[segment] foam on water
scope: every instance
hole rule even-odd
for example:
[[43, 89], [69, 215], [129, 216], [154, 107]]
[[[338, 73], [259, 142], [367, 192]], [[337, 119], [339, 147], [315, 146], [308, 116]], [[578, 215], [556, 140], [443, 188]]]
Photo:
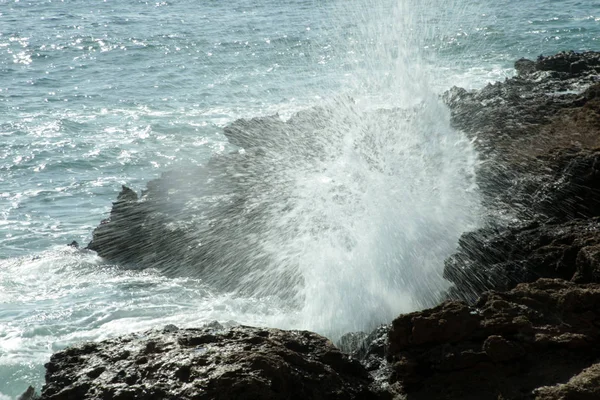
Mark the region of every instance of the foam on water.
[[267, 325], [282, 313], [278, 304], [268, 299], [245, 299], [213, 292], [198, 280], [187, 278], [167, 278], [155, 271], [123, 271], [120, 267], [104, 264], [94, 253], [62, 248], [45, 252], [33, 257], [23, 257], [0, 261], [0, 284], [4, 290], [0, 293], [1, 312], [0, 337], [0, 390], [8, 395], [18, 395], [30, 384], [42, 385], [44, 370], [43, 366], [51, 353], [73, 343], [89, 340], [99, 340], [121, 334], [155, 328], [171, 323], [181, 327], [191, 327], [215, 320], [225, 321], [240, 321], [254, 325]]

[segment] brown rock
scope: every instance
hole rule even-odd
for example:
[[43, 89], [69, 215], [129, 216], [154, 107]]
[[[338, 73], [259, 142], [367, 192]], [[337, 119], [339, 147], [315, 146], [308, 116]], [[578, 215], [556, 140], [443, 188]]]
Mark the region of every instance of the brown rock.
[[483, 349], [486, 355], [488, 355], [492, 361], [497, 362], [509, 361], [520, 357], [524, 355], [524, 351], [522, 347], [515, 342], [506, 339], [498, 335], [491, 335], [483, 342]]
[[47, 366], [46, 383], [42, 390], [41, 399], [56, 400], [79, 399], [204, 399], [384, 399], [381, 394], [371, 390], [372, 381], [367, 372], [357, 361], [340, 352], [329, 340], [311, 332], [240, 327], [216, 330], [211, 328], [152, 331], [111, 339], [92, 345], [79, 345], [54, 354]]
[[388, 337], [387, 357], [392, 369], [390, 384], [401, 384], [407, 399], [470, 400], [531, 399], [536, 388], [564, 382], [600, 358], [600, 325], [595, 313], [600, 309], [600, 284], [581, 285], [558, 279], [541, 279], [533, 283], [520, 284], [508, 292], [486, 292], [473, 307], [461, 302], [446, 302], [435, 308], [401, 316], [393, 322]]
[[547, 386], [539, 388], [534, 391], [535, 396], [535, 400], [593, 400], [600, 399], [600, 364], [594, 364], [573, 377], [566, 383], [553, 386]]

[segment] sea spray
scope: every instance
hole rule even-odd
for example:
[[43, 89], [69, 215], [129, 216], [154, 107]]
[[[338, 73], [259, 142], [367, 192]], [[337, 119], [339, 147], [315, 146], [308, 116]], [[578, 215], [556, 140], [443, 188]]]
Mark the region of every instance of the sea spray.
[[435, 304], [448, 286], [442, 277], [443, 261], [455, 249], [459, 236], [477, 224], [479, 202], [474, 176], [477, 157], [470, 143], [450, 126], [449, 112], [431, 88], [419, 47], [418, 22], [424, 19], [419, 10], [399, 1], [387, 16], [382, 8], [374, 8], [374, 14], [366, 11], [354, 27], [357, 38], [340, 44], [339, 58], [349, 57], [347, 65], [358, 69], [348, 75], [352, 83], [345, 94], [334, 94], [319, 105], [297, 113], [285, 120], [277, 116], [241, 119], [224, 128], [225, 135], [235, 151], [215, 156], [202, 167], [172, 172], [152, 183], [139, 201], [127, 194], [113, 209], [111, 223], [102, 225], [95, 233], [93, 248], [110, 260], [135, 267], [154, 268], [172, 277], [187, 276], [199, 278], [217, 293], [229, 293], [242, 299], [252, 299], [272, 304], [284, 312], [273, 316], [275, 325], [292, 328], [312, 329], [335, 338], [347, 331], [367, 330], [404, 312]]
[[[286, 123], [290, 128], [285, 135], [276, 134], [267, 127], [249, 129], [245, 136], [239, 128], [237, 135], [258, 138], [241, 143], [230, 137], [235, 144], [266, 148], [268, 171], [245, 177], [261, 194], [250, 197], [251, 208], [266, 209], [262, 231], [251, 233], [261, 237], [260, 247], [268, 256], [270, 266], [258, 268], [259, 273], [248, 273], [247, 281], [260, 281], [263, 288], [280, 285], [282, 276], [295, 275], [292, 286], [279, 288], [301, 311], [286, 316], [279, 324], [318, 331], [335, 338], [348, 331], [367, 330], [388, 321], [396, 315], [435, 304], [448, 286], [442, 275], [444, 259], [452, 253], [461, 234], [475, 227], [478, 222], [479, 199], [474, 177], [477, 157], [469, 141], [450, 127], [449, 113], [431, 86], [432, 81], [423, 48], [441, 26], [430, 24], [433, 16], [447, 16], [444, 10], [434, 14], [432, 4], [418, 4], [411, 1], [369, 2], [359, 1], [337, 11], [336, 57], [345, 65], [347, 92], [353, 96], [332, 96], [319, 111], [310, 111], [308, 117], [294, 116]], [[263, 193], [278, 193], [271, 198]]]
[[[442, 279], [443, 261], [455, 248], [459, 235], [477, 224], [478, 199], [474, 176], [477, 159], [469, 141], [449, 127], [447, 109], [433, 96], [432, 100], [408, 109], [365, 109], [350, 98], [341, 99], [326, 109], [308, 111], [293, 117], [285, 125], [287, 134], [278, 133], [271, 124], [246, 124], [247, 130], [235, 130], [254, 152], [258, 143], [263, 144], [258, 161], [247, 167], [243, 176], [246, 197], [240, 215], [254, 214], [252, 223], [236, 224], [237, 230], [228, 233], [221, 250], [247, 263], [235, 270], [243, 276], [240, 286], [254, 289], [251, 294], [261, 296], [276, 295], [294, 305], [288, 315], [277, 323], [282, 326], [315, 330], [335, 338], [347, 331], [366, 330], [388, 321], [399, 313], [425, 307], [438, 301], [448, 284]], [[250, 258], [233, 242], [247, 242], [247, 235], [256, 241]]]

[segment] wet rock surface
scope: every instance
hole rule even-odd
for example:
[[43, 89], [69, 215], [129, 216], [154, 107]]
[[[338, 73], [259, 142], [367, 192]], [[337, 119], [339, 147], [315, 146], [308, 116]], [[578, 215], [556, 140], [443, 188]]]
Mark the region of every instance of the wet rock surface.
[[[551, 57], [543, 57], [535, 61], [519, 60], [516, 64], [518, 75], [505, 81], [487, 85], [483, 89], [469, 92], [456, 86], [444, 95], [452, 113], [452, 120], [455, 127], [463, 131], [473, 139], [483, 161], [478, 172], [478, 180], [488, 208], [519, 219], [541, 216], [565, 219], [598, 215], [598, 196], [592, 196], [598, 189], [597, 169], [598, 149], [600, 145], [600, 99], [598, 93], [600, 86], [600, 53], [561, 53]], [[563, 65], [582, 65], [571, 72]], [[529, 66], [526, 73], [522, 69], [523, 62]]]
[[201, 329], [172, 329], [129, 335], [97, 343], [85, 343], [54, 354], [47, 366], [46, 382], [40, 399], [298, 399], [384, 399], [383, 394], [371, 390], [372, 380], [360, 363], [341, 352], [327, 339], [311, 332], [253, 328], [240, 326], [222, 330], [214, 326]]
[[600, 283], [600, 219], [596, 217], [588, 219], [576, 219], [562, 223], [543, 223], [535, 222], [506, 227], [500, 226], [484, 228], [464, 235], [461, 239], [459, 251], [447, 260], [444, 273], [447, 279], [458, 284], [450, 291], [450, 297], [474, 302], [482, 291], [490, 289], [508, 290], [523, 282], [532, 282], [542, 277], [551, 278], [559, 278], [580, 283]]
[[600, 287], [599, 228], [600, 175], [598, 171], [600, 148], [600, 53], [563, 53], [533, 61], [520, 59], [516, 64], [517, 76], [472, 92], [456, 88], [445, 94], [452, 112], [454, 125], [472, 138], [482, 157], [477, 179], [488, 212], [486, 224], [479, 230], [463, 234], [456, 253], [445, 261], [444, 277], [455, 284], [448, 294], [450, 301], [432, 309], [399, 317], [393, 322], [386, 345], [387, 361], [375, 353], [363, 359], [386, 377], [386, 382], [410, 399], [591, 399], [597, 398], [599, 321], [596, 309]]
[[521, 284], [509, 292], [486, 292], [473, 307], [463, 302], [448, 301], [435, 308], [401, 316], [394, 320], [389, 335], [389, 345], [386, 353], [392, 369], [390, 383], [399, 382], [408, 399], [535, 399], [590, 398], [595, 397], [559, 397], [560, 393], [599, 393], [591, 382], [597, 382], [600, 377], [596, 363], [600, 356], [600, 285], [580, 285], [561, 280], [541, 279], [534, 283]]
[[469, 92], [455, 87], [445, 95], [452, 112], [454, 125], [471, 136], [480, 152], [482, 162], [478, 172], [478, 181], [489, 215], [487, 224], [479, 230], [462, 235], [457, 253], [446, 261], [444, 276], [455, 284], [449, 298], [460, 298], [473, 302], [486, 289], [508, 290], [520, 282], [531, 282], [541, 277], [558, 278], [580, 282], [598, 282], [597, 269], [593, 248], [600, 240], [597, 218], [600, 212], [600, 52], [578, 53], [568, 52], [532, 61], [523, 59], [516, 62], [517, 76], [505, 81], [489, 85], [478, 91]]

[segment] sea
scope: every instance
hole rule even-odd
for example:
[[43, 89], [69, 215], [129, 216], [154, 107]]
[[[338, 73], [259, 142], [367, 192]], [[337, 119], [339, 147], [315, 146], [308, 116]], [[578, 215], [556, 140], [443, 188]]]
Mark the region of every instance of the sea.
[[[444, 290], [443, 261], [455, 248], [461, 233], [477, 227], [485, 210], [480, 210], [474, 173], [479, 159], [469, 140], [452, 129], [440, 95], [453, 86], [475, 89], [514, 76], [513, 61], [569, 50], [600, 50], [600, 5], [597, 0], [241, 0], [226, 1], [208, 0], [0, 0], [0, 400], [14, 399], [30, 385], [40, 389], [44, 382], [44, 365], [54, 352], [72, 344], [175, 324], [180, 327], [194, 327], [210, 321], [314, 330], [335, 340], [345, 332], [370, 329], [398, 314], [427, 306]], [[330, 129], [314, 134], [335, 138], [324, 142], [334, 149], [315, 166], [286, 162], [284, 155], [274, 169], [285, 172], [288, 196], [305, 218], [293, 219], [305, 236], [286, 235], [267, 251], [287, 253], [285, 260], [296, 257], [303, 280], [303, 304], [288, 307], [271, 298], [216, 290], [196, 276], [169, 276], [156, 269], [127, 268], [84, 249], [97, 225], [107, 216], [123, 184], [138, 192], [164, 172], [201, 167], [212, 158], [246, 151], [229, 143], [222, 129], [237, 119], [276, 115], [283, 121], [314, 107], [334, 109], [335, 135]], [[401, 122], [381, 123], [376, 110], [404, 110]], [[279, 229], [286, 216], [273, 213], [262, 230]], [[80, 249], [67, 245], [73, 241], [80, 243]]]

